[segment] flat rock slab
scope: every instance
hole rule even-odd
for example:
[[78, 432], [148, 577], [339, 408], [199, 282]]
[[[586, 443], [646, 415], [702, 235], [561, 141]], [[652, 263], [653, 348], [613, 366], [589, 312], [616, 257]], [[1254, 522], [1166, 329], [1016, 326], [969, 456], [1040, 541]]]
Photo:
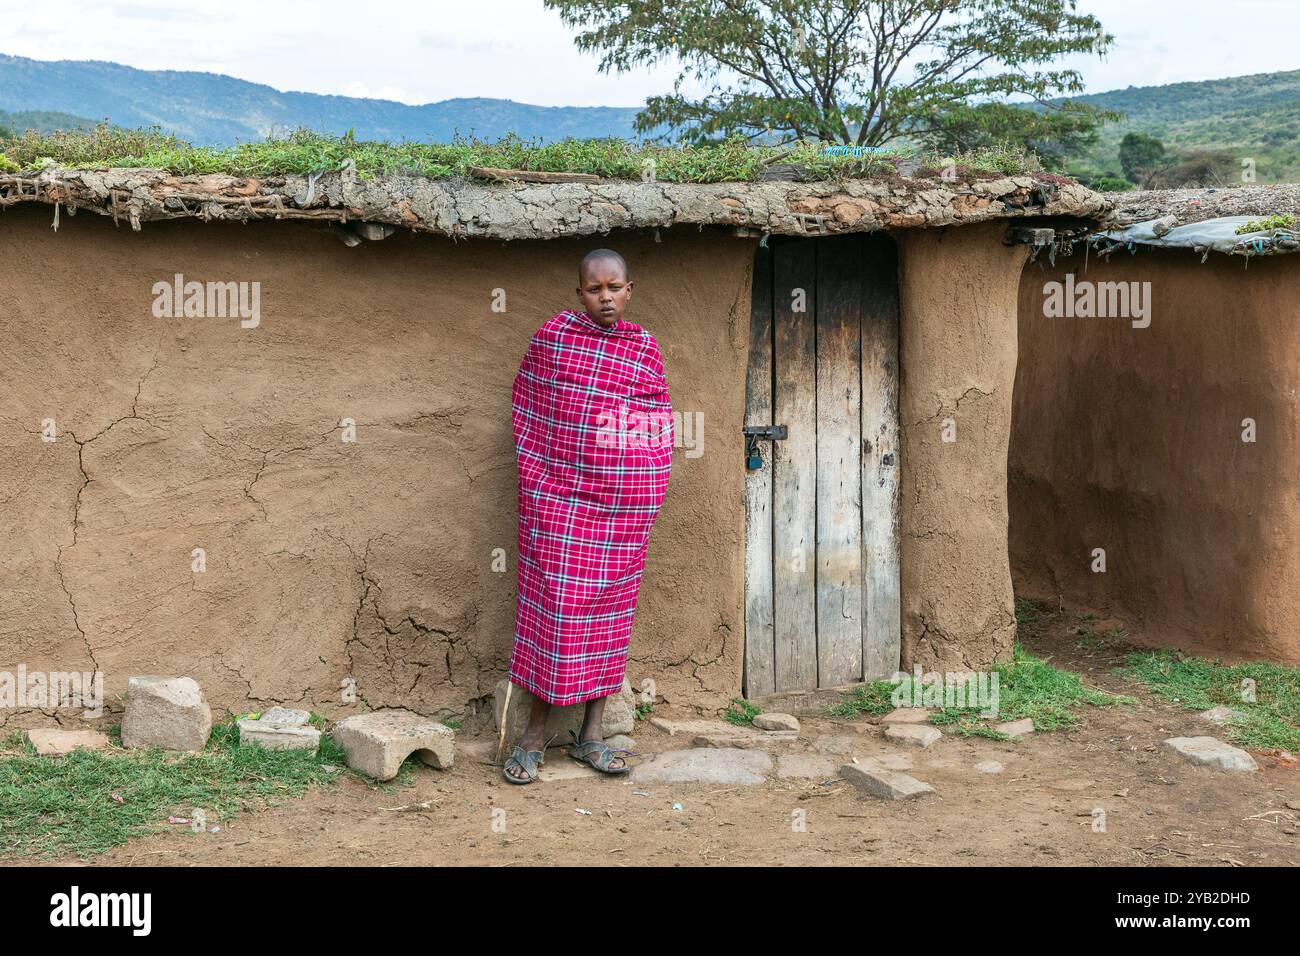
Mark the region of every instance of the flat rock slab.
[[772, 757], [760, 750], [725, 748], [693, 748], [662, 753], [634, 768], [630, 776], [635, 783], [658, 783], [748, 785], [763, 783], [773, 766]]
[[935, 791], [933, 787], [904, 773], [886, 768], [875, 762], [869, 760], [841, 767], [840, 775], [861, 790], [870, 795], [881, 799], [898, 800], [916, 798]]
[[310, 718], [310, 712], [303, 710], [275, 706], [262, 712], [258, 719], [264, 724], [286, 727], [304, 727], [308, 725]]
[[288, 725], [269, 722], [264, 719], [257, 720], [243, 718], [237, 721], [241, 746], [257, 745], [270, 750], [308, 750], [314, 752], [318, 751], [321, 734], [319, 730], [310, 726]]
[[837, 762], [829, 757], [817, 754], [783, 754], [778, 757], [776, 776], [782, 779], [814, 779], [823, 780], [837, 776]]
[[913, 768], [913, 759], [911, 755], [906, 753], [898, 754], [885, 753], [872, 755], [863, 758], [857, 762], [872, 764], [893, 770], [909, 770]]
[[913, 724], [890, 724], [884, 733], [887, 739], [922, 748], [927, 748], [942, 738], [942, 732], [936, 727]]
[[439, 722], [405, 710], [396, 709], [378, 711], [348, 718], [335, 724], [332, 735], [335, 741], [346, 753], [348, 765], [380, 781], [394, 778], [402, 764], [413, 752], [424, 764], [440, 769], [451, 769], [454, 757], [454, 731]]
[[755, 728], [765, 731], [786, 731], [798, 734], [800, 727], [798, 719], [792, 715], [781, 713], [760, 713], [753, 718], [753, 724]]
[[183, 677], [138, 676], [129, 679], [121, 728], [122, 743], [125, 748], [159, 747], [167, 750], [197, 752], [205, 749], [211, 730], [212, 723], [210, 707], [203, 699], [200, 687], [192, 678]]
[[[729, 747], [745, 749], [761, 749], [775, 744], [797, 740], [799, 734], [792, 732], [749, 731], [751, 732], [707, 734], [696, 735], [691, 741], [695, 747]], [[746, 728], [735, 728], [743, 732]]]
[[798, 731], [767, 731], [744, 725], [737, 725], [721, 720], [677, 720], [659, 717], [651, 717], [650, 724], [670, 735], [689, 737], [695, 747], [737, 748], [746, 749], [759, 748], [773, 744], [797, 739]]
[[993, 729], [1010, 737], [1014, 738], [1032, 734], [1034, 730], [1032, 718], [1024, 718], [1019, 720], [1002, 723], [995, 725]]
[[[494, 696], [494, 723], [498, 731], [506, 721], [507, 754], [522, 736], [527, 725], [533, 699], [531, 692], [517, 685], [509, 687], [510, 705], [509, 714], [505, 716], [505, 703], [509, 682], [507, 678], [497, 683]], [[625, 679], [620, 693], [607, 697], [602, 719], [601, 734], [604, 739], [621, 734], [631, 734], [634, 727], [636, 703], [630, 682]], [[573, 743], [568, 731], [580, 731], [587, 704], [580, 703], [565, 707], [552, 707], [548, 715], [545, 732], [548, 747], [566, 747]]]
[[1224, 706], [1218, 706], [1202, 712], [1198, 715], [1201, 720], [1220, 726], [1242, 719], [1246, 716], [1243, 712]]
[[1194, 763], [1232, 772], [1249, 772], [1259, 770], [1256, 761], [1245, 751], [1212, 737], [1207, 736], [1170, 738], [1163, 741], [1164, 746]]
[[917, 707], [902, 707], [892, 711], [880, 719], [882, 724], [923, 724], [927, 723], [932, 712], [930, 709]]
[[987, 774], [994, 774], [1001, 773], [1004, 769], [1003, 764], [995, 760], [989, 760], [975, 764], [976, 771]]
[[852, 755], [857, 751], [861, 751], [868, 742], [862, 738], [839, 735], [824, 735], [815, 738], [810, 741], [812, 748], [820, 753], [838, 755]]
[[88, 730], [35, 729], [27, 731], [27, 738], [37, 750], [39, 756], [57, 756], [67, 754], [78, 748], [94, 750], [109, 750], [111, 745], [107, 734]]
[[[585, 765], [562, 754], [552, 754], [538, 769], [538, 780], [544, 782], [550, 782], [577, 779], [588, 779], [609, 776], [597, 770], [589, 765]], [[621, 779], [626, 779], [628, 775], [620, 775]]]

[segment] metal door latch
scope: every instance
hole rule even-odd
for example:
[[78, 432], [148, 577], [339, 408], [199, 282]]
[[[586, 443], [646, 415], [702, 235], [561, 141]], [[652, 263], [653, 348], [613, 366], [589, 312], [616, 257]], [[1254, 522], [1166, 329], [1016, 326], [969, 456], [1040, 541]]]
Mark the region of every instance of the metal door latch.
[[761, 469], [763, 462], [758, 444], [759, 438], [773, 441], [784, 440], [788, 437], [788, 429], [786, 425], [771, 425], [769, 426], [744, 426], [742, 432], [746, 439], [746, 468], [751, 471]]

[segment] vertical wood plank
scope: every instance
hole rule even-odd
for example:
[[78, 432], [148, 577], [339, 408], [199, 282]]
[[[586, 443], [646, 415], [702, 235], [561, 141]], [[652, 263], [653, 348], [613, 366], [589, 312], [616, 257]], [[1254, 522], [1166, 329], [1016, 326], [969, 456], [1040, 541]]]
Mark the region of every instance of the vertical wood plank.
[[[744, 695], [751, 698], [775, 692], [775, 639], [773, 627], [773, 587], [772, 462], [770, 445], [760, 441], [760, 451], [764, 458], [764, 467], [755, 471], [746, 471], [746, 581]], [[773, 256], [771, 247], [761, 247], [756, 250], [752, 286], [749, 355], [746, 378], [744, 425], [772, 425], [772, 308]]]
[[788, 426], [789, 439], [773, 443], [773, 516], [775, 675], [776, 692], [817, 687], [815, 552], [817, 470], [815, 361], [816, 245], [812, 239], [779, 244], [774, 248], [773, 319], [775, 332], [774, 365], [774, 422]]
[[887, 236], [873, 235], [865, 237], [862, 266], [862, 344], [861, 348], [862, 414], [862, 534], [864, 554], [863, 597], [866, 624], [862, 631], [864, 680], [886, 679], [899, 669], [901, 626], [899, 543], [899, 483], [901, 472], [899, 433], [899, 317], [897, 252], [893, 241]]
[[859, 234], [820, 239], [817, 256], [816, 342], [816, 625], [819, 687], [837, 686], [859, 680], [863, 672], [863, 562], [861, 404], [861, 310], [863, 239]]

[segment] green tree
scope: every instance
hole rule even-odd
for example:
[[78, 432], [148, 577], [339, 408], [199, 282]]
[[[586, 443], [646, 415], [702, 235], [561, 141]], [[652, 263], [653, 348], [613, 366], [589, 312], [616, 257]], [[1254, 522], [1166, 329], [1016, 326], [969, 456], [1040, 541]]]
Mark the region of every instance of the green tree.
[[[639, 134], [667, 125], [689, 143], [713, 142], [736, 133], [882, 146], [907, 134], [927, 137], [965, 122], [1002, 119], [991, 111], [961, 113], [978, 103], [1018, 94], [1038, 101], [1082, 91], [1082, 76], [1075, 70], [1049, 68], [1062, 55], [1081, 52], [1103, 53], [1113, 41], [1094, 16], [1076, 13], [1076, 0], [544, 0], [576, 34], [579, 50], [601, 52], [600, 70], [622, 72], [675, 56], [682, 64], [671, 95], [650, 97], [635, 121]], [[708, 92], [696, 100], [682, 94], [682, 85], [692, 75]]]
[[1147, 134], [1138, 132], [1129, 132], [1122, 138], [1119, 148], [1119, 160], [1122, 171], [1129, 181], [1142, 186], [1150, 186], [1158, 175], [1166, 166], [1164, 145], [1160, 140]]
[[1097, 143], [1099, 122], [1121, 118], [1119, 112], [1097, 109], [1088, 105], [1066, 101], [1057, 108], [1037, 109], [1010, 103], [985, 103], [956, 106], [942, 112], [921, 136], [932, 149], [944, 153], [988, 147], [1000, 143], [1016, 143], [1036, 153], [1048, 168], [1063, 169], [1070, 157], [1079, 155]]

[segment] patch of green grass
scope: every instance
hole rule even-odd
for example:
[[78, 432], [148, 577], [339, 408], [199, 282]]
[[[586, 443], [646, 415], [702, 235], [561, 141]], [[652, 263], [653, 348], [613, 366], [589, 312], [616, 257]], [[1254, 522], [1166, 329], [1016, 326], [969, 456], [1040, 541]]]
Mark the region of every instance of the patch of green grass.
[[888, 681], [877, 681], [856, 689], [852, 695], [844, 697], [840, 703], [826, 708], [825, 713], [829, 716], [853, 718], [863, 714], [870, 716], [881, 716], [896, 708], [890, 699], [896, 685]]
[[754, 717], [761, 713], [761, 708], [742, 698], [733, 698], [725, 715], [725, 719], [734, 725], [741, 726], [752, 726]]
[[441, 721], [442, 724], [450, 729], [457, 730], [461, 728], [463, 721], [459, 718], [449, 718]]
[[1252, 220], [1238, 227], [1235, 232], [1239, 235], [1262, 231], [1267, 231], [1275, 229], [1292, 229], [1296, 227], [1297, 219], [1293, 214], [1279, 214], [1260, 220]]
[[[1256, 748], [1280, 748], [1295, 752], [1300, 751], [1300, 669], [1262, 662], [1231, 665], [1187, 655], [1177, 651], [1163, 650], [1129, 654], [1123, 673], [1147, 685], [1154, 693], [1187, 709], [1200, 711], [1223, 705], [1242, 712], [1244, 716], [1224, 726], [1223, 733], [1236, 744]], [[1242, 700], [1244, 681], [1253, 681], [1255, 702]]]
[[[338, 779], [346, 771], [345, 754], [327, 737], [322, 737], [319, 754], [239, 746], [236, 724], [231, 720], [215, 726], [206, 749], [200, 754], [179, 754], [158, 750], [102, 752], [81, 749], [59, 758], [37, 757], [20, 732], [6, 739], [0, 762], [0, 855], [48, 857], [67, 853], [86, 858], [150, 833], [191, 828], [166, 823], [169, 814], [192, 818], [194, 809], [202, 808], [208, 827], [225, 822], [238, 811], [266, 806]], [[121, 741], [117, 731], [109, 739]]]
[[[995, 665], [993, 670], [998, 676], [998, 722], [1031, 717], [1037, 731], [1048, 731], [1075, 724], [1080, 719], [1074, 710], [1082, 705], [1109, 706], [1134, 702], [1131, 698], [1113, 695], [1085, 687], [1077, 674], [1057, 668], [1033, 656], [1017, 643], [1012, 663]], [[876, 682], [860, 689], [828, 712], [830, 716], [853, 717], [861, 714], [880, 715], [893, 710], [895, 690], [909, 700], [913, 699], [905, 678], [899, 685], [888, 681]], [[951, 727], [958, 735], [1006, 739], [1005, 735], [995, 730], [980, 716], [981, 708], [938, 707], [930, 716], [933, 725]], [[1017, 605], [1017, 614], [1028, 618], [1040, 612], [1028, 605], [1023, 608]], [[926, 686], [916, 687], [916, 697], [921, 699]]]
[[635, 720], [646, 720], [651, 714], [653, 710], [653, 702], [649, 701], [642, 701], [636, 705], [634, 717]]
[[[495, 143], [458, 135], [449, 143], [394, 143], [356, 140], [351, 132], [335, 137], [301, 129], [286, 136], [224, 148], [194, 146], [157, 128], [129, 130], [102, 124], [93, 129], [43, 133], [31, 131], [0, 143], [0, 168], [15, 171], [57, 166], [68, 168], [146, 167], [187, 175], [215, 173], [254, 177], [339, 171], [351, 160], [361, 179], [396, 173], [438, 178], [470, 176], [469, 167], [480, 166], [538, 171], [588, 173], [616, 179], [703, 183], [756, 180], [772, 159], [802, 166], [811, 179], [866, 178], [892, 174], [903, 152], [824, 156], [821, 142], [802, 142], [789, 146], [752, 146], [742, 135], [704, 146], [664, 146], [614, 138], [539, 142], [511, 134]], [[998, 147], [953, 156], [919, 155], [924, 169], [954, 164], [961, 175], [988, 175], [1031, 171], [1038, 166], [1032, 155], [1010, 147]]]

